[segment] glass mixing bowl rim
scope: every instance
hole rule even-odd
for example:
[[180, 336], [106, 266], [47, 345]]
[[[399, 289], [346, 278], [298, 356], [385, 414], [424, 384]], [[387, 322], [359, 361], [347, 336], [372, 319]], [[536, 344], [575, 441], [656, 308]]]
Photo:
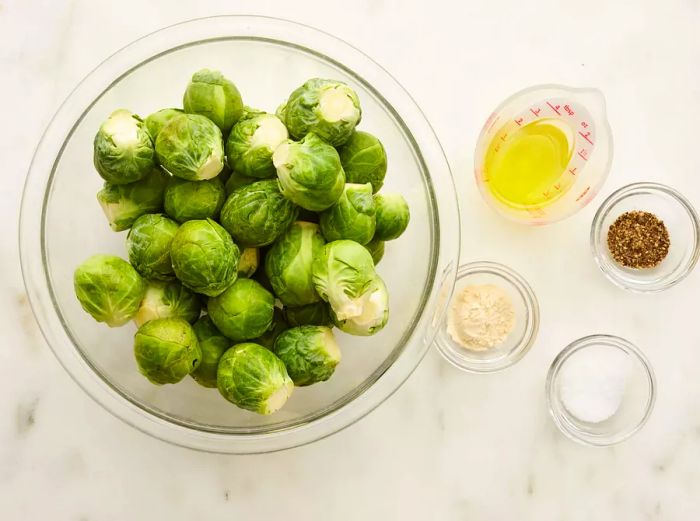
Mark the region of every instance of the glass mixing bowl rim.
[[[482, 363], [467, 363], [461, 358], [454, 354], [456, 350], [446, 336], [446, 318], [441, 322], [441, 326], [436, 336], [435, 343], [444, 359], [456, 368], [469, 373], [485, 374], [497, 372], [511, 367], [524, 358], [536, 341], [539, 332], [540, 318], [539, 302], [532, 288], [525, 278], [507, 265], [491, 261], [477, 261], [460, 265], [457, 272], [456, 282], [470, 276], [484, 273], [494, 275], [504, 280], [515, 289], [522, 300], [527, 312], [527, 318], [522, 337], [513, 347], [506, 356], [496, 360], [486, 360]], [[446, 307], [448, 311], [451, 301], [450, 297]]]
[[[450, 292], [454, 285], [454, 267], [459, 255], [459, 212], [453, 178], [446, 158], [433, 129], [416, 103], [401, 84], [382, 67], [356, 48], [334, 36], [309, 26], [273, 17], [226, 15], [194, 19], [165, 27], [136, 40], [111, 55], [83, 78], [65, 100], [51, 120], [38, 145], [25, 184], [20, 221], [20, 253], [23, 276], [31, 305], [44, 337], [61, 364], [84, 391], [108, 411], [139, 430], [169, 442], [201, 450], [238, 453], [267, 452], [305, 444], [332, 434], [352, 424], [373, 410], [396, 391], [417, 367], [432, 342], [433, 329], [423, 338], [422, 326], [429, 324], [427, 312], [435, 308], [435, 289], [447, 286]], [[40, 169], [38, 160], [58, 118], [72, 112], [67, 105], [90, 80], [99, 81], [93, 77], [110, 66], [115, 58], [125, 54], [145, 51], [139, 45], [156, 37], [172, 37], [185, 26], [211, 24], [212, 29], [219, 30], [221, 24], [236, 25], [245, 32], [245, 25], [267, 24], [263, 27], [248, 27], [247, 30], [289, 34], [293, 31], [304, 31], [297, 39], [310, 38], [316, 46], [333, 45], [333, 56], [345, 54], [344, 59], [360, 62], [361, 75], [352, 67], [312, 47], [295, 43], [296, 33], [289, 40], [251, 36], [238, 37], [227, 34], [219, 38], [187, 39], [183, 45], [169, 45], [163, 52], [153, 54], [135, 64], [129, 59], [131, 66], [103, 89], [73, 122], [71, 128], [75, 127], [98, 99], [116, 82], [142, 64], [182, 47], [216, 40], [247, 39], [270, 41], [312, 54], [341, 69], [358, 81], [379, 99], [385, 110], [390, 110], [394, 121], [409, 141], [420, 167], [424, 188], [428, 191], [430, 208], [433, 218], [431, 233], [434, 244], [420, 306], [413, 318], [409, 328], [382, 366], [371, 374], [380, 373], [363, 389], [354, 389], [342, 398], [349, 398], [339, 406], [323, 408], [324, 413], [309, 421], [301, 421], [292, 426], [270, 431], [264, 428], [252, 434], [245, 428], [235, 433], [203, 429], [201, 424], [174, 421], [172, 416], [165, 416], [117, 389], [90, 364], [91, 376], [110, 388], [107, 394], [90, 389], [84, 374], [79, 378], [69, 364], [68, 355], [82, 355], [80, 348], [73, 342], [74, 353], [65, 353], [57, 347], [51, 327], [43, 321], [55, 318], [43, 316], [42, 288], [37, 286], [34, 271], [36, 259], [30, 257], [28, 245], [36, 232], [31, 229], [33, 216], [29, 207], [37, 191], [34, 171]], [[442, 181], [453, 188], [454, 200], [447, 201], [447, 210], [436, 203], [436, 194], [426, 161], [421, 152], [426, 146], [434, 156], [428, 161], [447, 174]], [[297, 436], [296, 440], [272, 447], [255, 445], [255, 440], [276, 438], [303, 430], [332, 418], [336, 418], [335, 425], [320, 432]], [[253, 445], [240, 448], [222, 445], [220, 439], [213, 445], [207, 439], [194, 441], [178, 439], [177, 432], [166, 434], [162, 431], [172, 428], [237, 442], [245, 438]], [[407, 362], [390, 374], [394, 381], [377, 390], [383, 376], [396, 366], [408, 346], [413, 344], [417, 347], [412, 363]], [[420, 124], [418, 140], [394, 106], [407, 104], [414, 124]], [[365, 76], [379, 75], [384, 91], [390, 90], [396, 99], [392, 105]], [[440, 231], [454, 225], [457, 232], [452, 240], [440, 242]], [[45, 278], [41, 282], [52, 292], [50, 277], [42, 259]], [[362, 410], [357, 410], [360, 397], [370, 395], [373, 390], [381, 396], [364, 399]], [[130, 411], [121, 403], [121, 411], [115, 411], [115, 402], [127, 402], [138, 410]], [[42, 211], [41, 248], [45, 252], [44, 221], [45, 211]], [[62, 323], [64, 335], [72, 335], [55, 307], [54, 312]], [[42, 197], [44, 203], [48, 200], [50, 184], [45, 184]], [[70, 134], [66, 134], [54, 162], [59, 158]], [[340, 421], [336, 417], [349, 408], [346, 420]], [[440, 214], [446, 218], [446, 225], [440, 226]], [[443, 312], [438, 301], [438, 313]]]
[[[639, 294], [661, 292], [674, 286], [683, 280], [692, 272], [700, 258], [700, 219], [691, 202], [677, 190], [664, 184], [653, 182], [636, 182], [621, 187], [615, 191], [604, 200], [595, 214], [591, 225], [590, 238], [590, 246], [595, 263], [608, 280], [622, 289]], [[608, 262], [601, 244], [603, 229], [603, 223], [607, 217], [618, 204], [626, 199], [645, 193], [667, 196], [681, 207], [685, 211], [693, 229], [693, 236], [692, 253], [686, 263], [678, 273], [671, 272], [659, 282], [653, 285], [638, 284], [629, 280], [624, 280], [618, 275], [619, 269], [612, 262]]]
[[[607, 334], [594, 334], [577, 339], [569, 344], [556, 355], [548, 370], [545, 385], [545, 390], [548, 412], [560, 431], [567, 437], [575, 442], [594, 447], [605, 447], [617, 444], [629, 438], [641, 429], [647, 422], [652, 413], [656, 399], [657, 387], [656, 378], [651, 363], [644, 353], [633, 343], [621, 337]], [[612, 435], [599, 437], [584, 433], [569, 423], [554, 405], [556, 389], [554, 384], [562, 367], [573, 354], [592, 345], [606, 345], [620, 349], [633, 356], [642, 364], [649, 387], [649, 393], [642, 418], [631, 428]]]

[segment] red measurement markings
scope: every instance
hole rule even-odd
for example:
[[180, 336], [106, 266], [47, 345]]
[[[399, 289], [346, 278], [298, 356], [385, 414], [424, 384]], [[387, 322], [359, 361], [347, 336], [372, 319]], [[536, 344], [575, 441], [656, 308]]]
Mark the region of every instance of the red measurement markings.
[[514, 120], [514, 121], [518, 126], [522, 126], [521, 125], [524, 120], [524, 118], [522, 117], [519, 118]]
[[589, 125], [588, 124], [586, 121], [582, 121], [581, 124], [581, 125], [584, 129], [588, 128]]
[[564, 105], [564, 109], [569, 116], [573, 116], [574, 114], [573, 108], [572, 110], [569, 106], [570, 105]]
[[587, 161], [588, 159], [587, 154], [588, 156], [588, 151], [584, 149], [581, 149], [581, 150], [577, 152], [578, 156], [582, 158], [583, 160]]
[[553, 186], [554, 190], [559, 191], [561, 190], [561, 185], [558, 183]]
[[504, 134], [500, 136], [501, 141], [505, 142], [507, 138], [508, 134], [506, 133], [504, 133]]
[[589, 186], [582, 192], [576, 200], [577, 202], [587, 195], [590, 190], [590, 186]]
[[594, 144], [592, 140], [590, 139], [591, 133], [590, 131], [584, 133], [580, 131], [579, 130], [578, 134], [585, 139], [588, 143], [592, 145]]
[[568, 170], [571, 175], [576, 176], [576, 173], [577, 169], [578, 168], [574, 167]]
[[530, 112], [531, 112], [537, 117], [538, 117], [541, 111], [541, 108], [537, 107], [536, 109], [530, 108]]
[[547, 104], [557, 115], [561, 115], [560, 111], [558, 110], [560, 107], [560, 105], [554, 106], [548, 101], [547, 100]]

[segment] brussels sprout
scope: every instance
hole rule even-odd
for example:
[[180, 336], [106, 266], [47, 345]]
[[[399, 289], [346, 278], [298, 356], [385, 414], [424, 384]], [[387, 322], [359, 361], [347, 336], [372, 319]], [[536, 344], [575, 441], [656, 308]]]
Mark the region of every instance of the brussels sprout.
[[346, 175], [347, 182], [360, 184], [371, 183], [375, 193], [379, 191], [383, 184], [387, 169], [387, 158], [385, 150], [382, 144], [375, 136], [363, 131], [355, 131], [346, 143], [337, 149]]
[[226, 151], [228, 163], [231, 169], [244, 175], [257, 178], [267, 178], [275, 176], [276, 171], [272, 161], [272, 155], [277, 146], [288, 139], [287, 129], [277, 116], [265, 113], [255, 112], [241, 119], [231, 130], [226, 145]]
[[91, 257], [78, 266], [74, 273], [74, 289], [77, 297], [83, 309], [99, 322], [103, 322], [112, 328], [123, 325], [133, 318], [137, 312], [146, 290], [146, 284], [136, 270], [126, 261], [116, 256], [99, 254]]
[[352, 240], [364, 245], [370, 241], [375, 233], [375, 204], [370, 183], [362, 184], [355, 184], [347, 183], [345, 187], [343, 193], [337, 203], [327, 210], [321, 213], [320, 222], [320, 228], [326, 240], [330, 241], [344, 239]]
[[173, 240], [171, 247], [172, 266], [178, 279], [186, 286], [196, 292], [209, 296], [218, 296], [237, 279], [237, 270], [240, 254], [238, 247], [232, 240], [229, 234], [218, 224], [210, 219], [188, 221], [181, 225]]
[[183, 102], [185, 112], [202, 115], [215, 123], [222, 132], [227, 132], [239, 119], [243, 113], [243, 104], [240, 93], [234, 84], [223, 76], [219, 71], [206, 69], [202, 69], [193, 75], [184, 95]]
[[155, 143], [157, 136], [162, 128], [174, 117], [184, 113], [182, 110], [173, 108], [165, 108], [151, 114], [145, 118], [144, 123], [153, 143]]
[[373, 335], [382, 329], [387, 323], [389, 314], [388, 303], [388, 294], [384, 282], [377, 275], [367, 291], [366, 290], [362, 311], [359, 315], [342, 319], [340, 319], [336, 313], [332, 311], [332, 317], [335, 325], [341, 330], [349, 334], [363, 336]]
[[204, 180], [216, 177], [223, 168], [223, 140], [221, 132], [217, 126], [204, 116], [193, 114], [182, 114], [171, 118], [167, 124], [162, 128], [157, 137], [155, 147], [158, 160], [162, 167], [174, 176], [189, 180]]
[[199, 366], [202, 354], [195, 334], [190, 323], [180, 318], [162, 318], [149, 321], [139, 328], [135, 336], [134, 352], [139, 371], [150, 381], [157, 385], [179, 382]]
[[233, 171], [230, 175], [229, 179], [226, 181], [225, 186], [226, 195], [229, 196], [237, 189], [244, 186], [249, 185], [260, 180], [258, 178], [248, 177]]
[[241, 254], [238, 266], [238, 277], [249, 278], [255, 273], [258, 268], [260, 260], [260, 256], [258, 248], [244, 248]]
[[247, 247], [257, 247], [271, 244], [279, 235], [283, 233], [296, 218], [298, 211], [297, 207], [280, 193], [277, 180], [264, 180], [236, 189], [227, 199], [221, 212], [221, 223], [238, 244]]
[[342, 193], [345, 182], [345, 176], [336, 150], [312, 133], [307, 135], [299, 142], [288, 141], [278, 146], [273, 155], [273, 161], [277, 171], [281, 191], [284, 196], [305, 209], [318, 212], [328, 208], [338, 201]]
[[181, 223], [189, 220], [210, 218], [217, 219], [226, 198], [224, 185], [218, 177], [203, 181], [190, 181], [175, 177], [171, 177], [165, 190], [164, 203], [165, 212], [171, 217]]
[[164, 282], [156, 281], [150, 281], [139, 309], [134, 317], [134, 321], [138, 327], [151, 320], [163, 318], [181, 318], [191, 323], [199, 317], [201, 309], [201, 304], [198, 296], [177, 281]]
[[137, 218], [128, 234], [126, 242], [129, 261], [142, 276], [150, 279], [163, 280], [171, 280], [175, 278], [171, 260], [171, 247], [172, 241], [179, 228], [178, 224], [161, 214], [147, 214]]
[[288, 374], [282, 361], [269, 350], [255, 343], [241, 343], [227, 350], [220, 359], [217, 374], [217, 386], [219, 391], [224, 398], [241, 408], [261, 414], [266, 415], [272, 414], [281, 408], [292, 393], [294, 385]]
[[163, 210], [164, 191], [169, 176], [159, 168], [154, 168], [151, 172], [142, 179], [133, 183], [117, 185], [105, 182], [103, 187], [97, 194], [97, 199], [113, 231], [122, 231], [130, 228], [135, 220], [142, 215], [149, 213], [156, 213]]
[[396, 239], [404, 232], [409, 223], [410, 217], [410, 213], [408, 205], [403, 197], [398, 194], [378, 194], [374, 195], [376, 207], [376, 229], [374, 238], [378, 240], [385, 241]]
[[340, 240], [326, 244], [319, 255], [315, 257], [313, 264], [313, 281], [315, 288], [323, 300], [327, 301], [339, 320], [356, 317], [362, 315], [365, 304], [369, 297], [375, 281], [377, 277], [371, 255], [364, 247], [354, 241]]
[[217, 385], [217, 370], [219, 361], [224, 352], [231, 347], [231, 341], [227, 338], [216, 328], [208, 315], [204, 315], [192, 326], [195, 333], [202, 353], [201, 362], [197, 368], [190, 374], [196, 382], [205, 387], [214, 389]]
[[135, 182], [143, 178], [151, 172], [155, 165], [154, 147], [150, 137], [140, 118], [126, 109], [121, 109], [112, 113], [101, 126], [94, 139], [94, 165], [101, 177], [111, 184], [126, 184]]
[[313, 261], [316, 256], [320, 255], [325, 242], [316, 224], [297, 221], [275, 243], [266, 254], [265, 263], [265, 270], [276, 296], [285, 306], [299, 306], [319, 301], [320, 297], [314, 289], [312, 270]]
[[275, 308], [274, 311], [272, 324], [268, 330], [260, 336], [252, 341], [269, 349], [272, 349], [277, 338], [283, 331], [289, 329], [289, 325], [286, 321], [282, 311], [278, 308]]
[[314, 325], [323, 326], [329, 326], [333, 324], [328, 304], [325, 302], [317, 302], [297, 307], [285, 307], [284, 312], [285, 318], [290, 326]]
[[385, 252], [385, 242], [375, 239], [366, 244], [365, 247], [370, 253], [372, 257], [375, 266], [377, 266], [383, 257]]
[[330, 327], [322, 326], [302, 326], [289, 329], [280, 334], [275, 342], [273, 351], [283, 362], [290, 377], [296, 386], [305, 386], [328, 380], [332, 375], [341, 358], [341, 352]]
[[291, 93], [285, 107], [278, 109], [283, 116], [283, 121], [295, 139], [300, 139], [308, 133], [313, 132], [332, 145], [337, 146], [344, 143], [348, 140], [361, 118], [361, 110], [359, 100], [355, 92], [346, 84], [332, 80], [315, 78], [308, 81]]
[[237, 280], [226, 290], [218, 296], [209, 299], [207, 308], [209, 316], [220, 331], [229, 338], [235, 341], [253, 339], [260, 336], [270, 328], [273, 320], [274, 304], [274, 296], [254, 280], [241, 278]]

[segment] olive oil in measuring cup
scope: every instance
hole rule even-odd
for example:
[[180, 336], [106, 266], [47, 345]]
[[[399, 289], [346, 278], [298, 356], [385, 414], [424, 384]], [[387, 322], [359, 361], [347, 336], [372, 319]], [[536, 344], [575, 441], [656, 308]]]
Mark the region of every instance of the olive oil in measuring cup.
[[476, 151], [475, 168], [477, 182], [484, 198], [501, 213], [518, 221], [533, 224], [544, 224], [564, 218], [584, 206], [595, 194], [607, 175], [610, 165], [612, 146], [610, 130], [606, 118], [602, 94], [594, 90], [571, 89], [555, 86], [544, 86], [525, 90], [508, 99], [488, 120], [480, 136]]

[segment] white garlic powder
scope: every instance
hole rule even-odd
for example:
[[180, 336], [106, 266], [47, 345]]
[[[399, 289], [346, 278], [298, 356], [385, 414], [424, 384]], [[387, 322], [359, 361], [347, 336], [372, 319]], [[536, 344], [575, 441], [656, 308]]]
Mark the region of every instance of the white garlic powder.
[[515, 310], [511, 299], [505, 290], [495, 285], [490, 284], [466, 286], [454, 296], [448, 316], [447, 331], [453, 341], [466, 349], [477, 351], [484, 351], [495, 347], [504, 342], [515, 326]]

